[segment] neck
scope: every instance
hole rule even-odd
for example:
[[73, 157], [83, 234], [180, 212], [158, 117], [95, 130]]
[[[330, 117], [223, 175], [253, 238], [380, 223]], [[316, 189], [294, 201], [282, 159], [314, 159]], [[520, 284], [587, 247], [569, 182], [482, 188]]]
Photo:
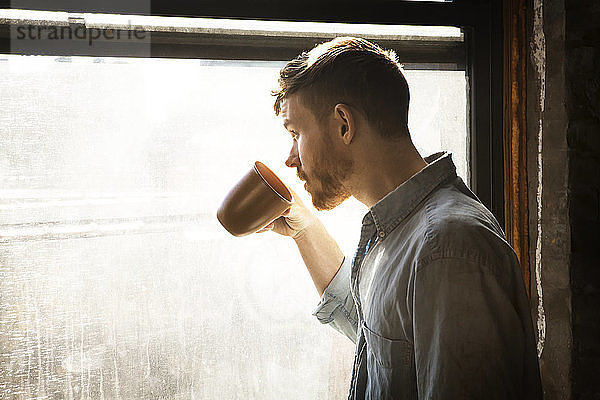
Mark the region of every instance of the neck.
[[421, 170], [427, 165], [410, 140], [404, 140], [400, 142], [389, 142], [384, 145], [374, 146], [375, 152], [366, 150], [364, 154], [356, 160], [356, 174], [353, 195], [356, 199], [370, 208], [388, 194]]

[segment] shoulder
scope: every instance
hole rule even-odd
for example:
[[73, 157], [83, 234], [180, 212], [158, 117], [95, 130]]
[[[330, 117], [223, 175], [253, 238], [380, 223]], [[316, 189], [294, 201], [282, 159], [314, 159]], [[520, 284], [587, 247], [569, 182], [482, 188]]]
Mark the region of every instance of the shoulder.
[[438, 259], [458, 259], [485, 264], [512, 263], [514, 255], [514, 251], [506, 241], [502, 229], [493, 215], [464, 185], [460, 179], [442, 186], [428, 198], [422, 208], [421, 217], [422, 230], [425, 232], [418, 262], [422, 264]]

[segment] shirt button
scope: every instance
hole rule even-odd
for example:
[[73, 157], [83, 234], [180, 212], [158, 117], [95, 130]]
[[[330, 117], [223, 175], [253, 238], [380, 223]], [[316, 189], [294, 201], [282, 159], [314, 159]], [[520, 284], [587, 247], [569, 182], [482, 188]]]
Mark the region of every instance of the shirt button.
[[386, 232], [382, 231], [380, 232], [379, 233], [379, 237], [381, 238], [385, 237], [385, 233]]

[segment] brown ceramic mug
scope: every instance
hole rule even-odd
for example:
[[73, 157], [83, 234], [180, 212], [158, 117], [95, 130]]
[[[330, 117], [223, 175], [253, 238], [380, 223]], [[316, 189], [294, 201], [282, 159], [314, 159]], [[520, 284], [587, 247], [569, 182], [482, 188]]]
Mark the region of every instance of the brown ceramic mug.
[[252, 169], [241, 178], [225, 197], [217, 212], [217, 218], [226, 230], [235, 236], [245, 236], [256, 232], [280, 216], [289, 209], [293, 201], [292, 193], [281, 180], [263, 163], [256, 161]]

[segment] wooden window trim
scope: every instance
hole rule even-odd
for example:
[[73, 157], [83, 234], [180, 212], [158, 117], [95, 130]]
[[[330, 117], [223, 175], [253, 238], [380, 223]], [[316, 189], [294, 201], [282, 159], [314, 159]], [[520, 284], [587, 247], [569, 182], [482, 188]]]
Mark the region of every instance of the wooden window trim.
[[503, 93], [504, 141], [504, 182], [505, 230], [507, 239], [515, 251], [520, 262], [527, 291], [530, 295], [529, 241], [528, 234], [528, 196], [527, 173], [526, 98], [526, 4], [524, 0], [504, 0], [504, 89]]

